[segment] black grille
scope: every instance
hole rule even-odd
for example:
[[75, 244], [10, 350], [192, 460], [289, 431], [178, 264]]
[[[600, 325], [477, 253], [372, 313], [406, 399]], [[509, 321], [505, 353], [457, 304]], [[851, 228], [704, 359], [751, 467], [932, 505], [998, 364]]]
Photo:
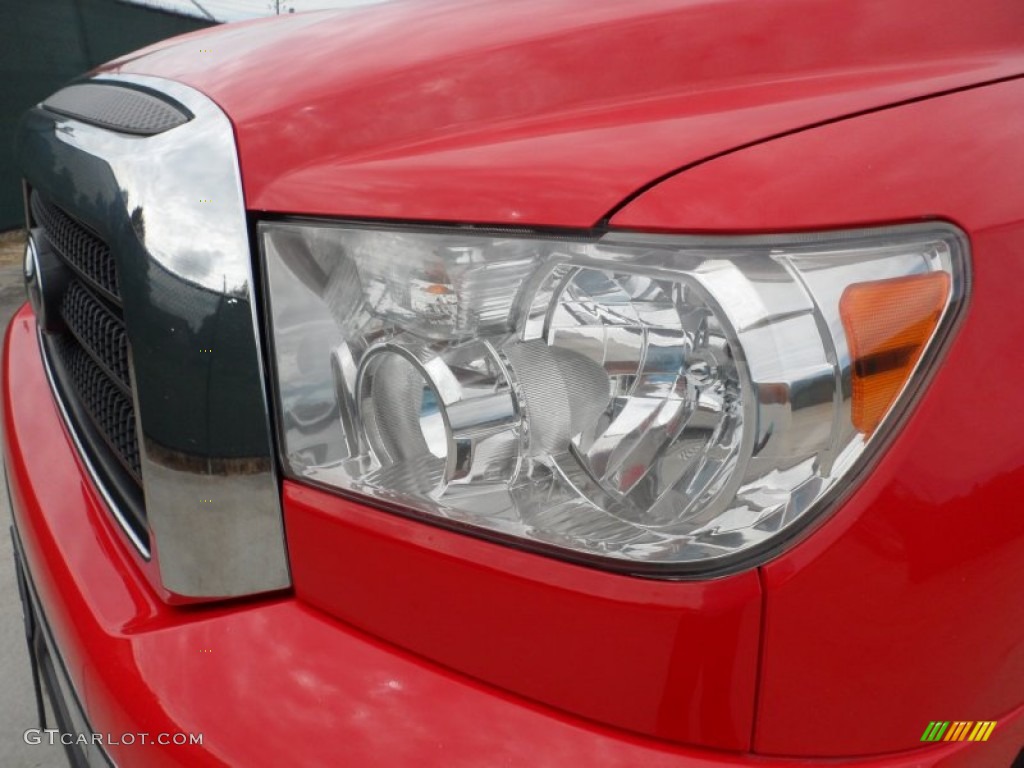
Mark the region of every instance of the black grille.
[[126, 330], [121, 319], [77, 280], [72, 280], [66, 290], [61, 307], [61, 315], [68, 328], [80, 345], [102, 369], [104, 373], [118, 385], [123, 393], [130, 398], [131, 393], [128, 363], [128, 347]]
[[77, 397], [108, 447], [115, 457], [137, 483], [141, 483], [141, 473], [133, 403], [130, 398], [77, 342], [64, 335], [56, 340], [53, 347], [60, 359], [61, 366], [69, 379], [67, 383]]
[[126, 516], [135, 534], [148, 545], [142, 487], [140, 459], [129, 360], [129, 344], [121, 307], [116, 263], [109, 247], [101, 238], [63, 210], [33, 191], [29, 199], [34, 226], [41, 228], [58, 256], [69, 267], [68, 278], [58, 309], [66, 331], [44, 334], [44, 343], [61, 402], [84, 453], [108, 496]]
[[109, 247], [99, 238], [56, 206], [44, 200], [36, 191], [31, 194], [31, 211], [37, 225], [42, 227], [54, 248], [62, 258], [85, 282], [115, 303], [120, 303], [120, 291], [117, 271], [114, 259]]

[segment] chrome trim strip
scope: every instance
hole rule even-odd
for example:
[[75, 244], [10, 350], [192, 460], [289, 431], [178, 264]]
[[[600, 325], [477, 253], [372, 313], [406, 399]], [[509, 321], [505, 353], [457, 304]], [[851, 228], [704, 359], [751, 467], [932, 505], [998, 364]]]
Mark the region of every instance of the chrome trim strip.
[[78, 454], [82, 461], [93, 484], [122, 530], [134, 546], [145, 559], [149, 560], [151, 556], [150, 548], [135, 533], [120, 507], [114, 500], [101, 475], [95, 468], [67, 410], [56, 384], [48, 354], [42, 338], [42, 332], [37, 328], [37, 339], [46, 377], [63, 422]]
[[117, 262], [130, 351], [147, 518], [153, 535], [152, 548], [165, 588], [180, 596], [206, 598], [237, 596], [281, 589], [290, 583], [257, 317], [255, 313], [252, 257], [232, 123], [214, 102], [189, 86], [160, 78], [103, 73], [85, 82], [146, 88], [180, 103], [194, 119], [157, 135], [143, 137], [114, 132], [36, 107], [23, 118], [18, 137], [18, 154], [28, 183], [96, 232], [108, 244]]

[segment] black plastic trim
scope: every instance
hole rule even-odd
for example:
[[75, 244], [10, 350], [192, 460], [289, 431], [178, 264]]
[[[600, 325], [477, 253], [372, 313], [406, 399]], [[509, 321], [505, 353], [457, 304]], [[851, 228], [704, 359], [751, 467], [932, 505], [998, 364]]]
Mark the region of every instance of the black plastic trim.
[[46, 99], [42, 105], [48, 111], [117, 132], [141, 136], [156, 135], [182, 125], [192, 119], [192, 115], [183, 107], [154, 92], [110, 82], [92, 81], [70, 85], [58, 91]]

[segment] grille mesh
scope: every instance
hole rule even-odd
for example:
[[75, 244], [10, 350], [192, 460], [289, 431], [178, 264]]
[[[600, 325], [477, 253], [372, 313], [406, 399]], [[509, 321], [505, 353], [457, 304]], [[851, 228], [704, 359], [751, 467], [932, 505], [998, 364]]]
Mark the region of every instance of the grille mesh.
[[131, 399], [122, 391], [79, 344], [67, 336], [59, 337], [54, 347], [69, 378], [69, 384], [115, 456], [137, 483], [141, 483], [141, 470], [133, 404]]
[[118, 489], [119, 498], [138, 512], [141, 534], [145, 536], [141, 500], [141, 477], [140, 458], [129, 364], [129, 343], [121, 308], [116, 262], [107, 244], [74, 218], [36, 191], [31, 191], [30, 204], [34, 225], [41, 227], [59, 257], [70, 269], [68, 282], [58, 308], [67, 330], [59, 334], [48, 334], [47, 345], [55, 362], [63, 400], [70, 406], [69, 415], [100, 470], [102, 477]]
[[47, 237], [55, 249], [69, 266], [94, 287], [116, 301], [120, 301], [119, 281], [114, 258], [108, 246], [101, 240], [56, 206], [46, 201], [37, 193], [33, 192], [31, 199], [32, 214], [37, 223], [45, 230]]
[[120, 385], [124, 393], [130, 395], [130, 385], [127, 336], [123, 322], [98, 299], [93, 296], [78, 280], [72, 280], [67, 289], [61, 307], [61, 314], [65, 323], [81, 345], [116, 383]]

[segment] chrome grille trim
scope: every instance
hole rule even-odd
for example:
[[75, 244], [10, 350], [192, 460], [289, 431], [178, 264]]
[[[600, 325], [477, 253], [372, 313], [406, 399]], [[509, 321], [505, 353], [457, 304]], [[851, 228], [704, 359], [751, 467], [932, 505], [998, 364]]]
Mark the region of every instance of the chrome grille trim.
[[[173, 595], [198, 598], [223, 598], [277, 590], [291, 585], [275, 464], [255, 296], [252, 257], [233, 130], [227, 116], [208, 97], [180, 83], [152, 77], [99, 74], [89, 82], [127, 85], [159, 93], [190, 111], [191, 121], [148, 137], [119, 133], [38, 107], [24, 116], [16, 142], [27, 184], [106, 243], [118, 267], [117, 289], [129, 342], [129, 363], [146, 512], [162, 586]], [[106, 361], [115, 373], [120, 362]]]

